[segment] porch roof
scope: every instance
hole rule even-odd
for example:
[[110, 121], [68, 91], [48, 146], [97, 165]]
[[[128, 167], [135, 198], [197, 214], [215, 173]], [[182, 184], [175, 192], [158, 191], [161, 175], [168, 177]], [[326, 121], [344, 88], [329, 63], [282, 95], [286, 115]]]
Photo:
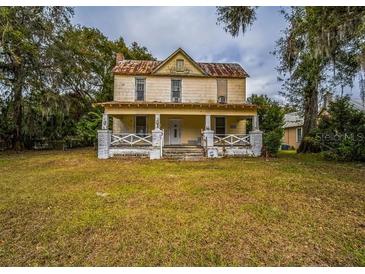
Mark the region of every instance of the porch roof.
[[158, 114], [156, 113], [165, 114], [197, 115], [209, 114], [214, 115], [232, 115], [249, 116], [256, 115], [257, 106], [249, 103], [235, 104], [204, 103], [194, 103], [184, 102], [180, 103], [166, 102], [133, 102], [112, 101], [108, 102], [96, 103], [93, 105], [104, 107], [106, 113], [113, 114]]
[[98, 106], [107, 107], [112, 107], [135, 108], [193, 108], [216, 109], [230, 109], [228, 110], [237, 109], [256, 110], [257, 106], [253, 104], [245, 103], [240, 104], [236, 104], [208, 103], [201, 103], [183, 102], [179, 103], [167, 102], [132, 102], [114, 101], [105, 102], [95, 103], [94, 105]]

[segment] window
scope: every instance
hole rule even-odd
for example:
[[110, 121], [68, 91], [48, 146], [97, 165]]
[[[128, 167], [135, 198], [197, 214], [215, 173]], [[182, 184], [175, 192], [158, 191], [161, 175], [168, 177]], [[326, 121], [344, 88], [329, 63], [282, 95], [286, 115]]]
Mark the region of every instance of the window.
[[215, 120], [215, 134], [223, 134], [223, 136], [226, 132], [226, 122], [225, 117], [216, 117]]
[[178, 80], [174, 79], [172, 80], [171, 81], [171, 92], [172, 102], [181, 102], [181, 80]]
[[182, 59], [177, 59], [176, 62], [176, 71], [179, 71], [180, 72], [184, 70], [184, 60]]
[[136, 101], [144, 101], [145, 99], [145, 79], [141, 78], [136, 78], [135, 87], [136, 85], [136, 97], [135, 95]]
[[217, 99], [218, 103], [226, 103], [227, 101], [227, 79], [217, 79]]
[[146, 116], [136, 116], [135, 124], [136, 130], [136, 134], [139, 135], [143, 135], [147, 133], [147, 129]]
[[297, 128], [296, 131], [296, 141], [297, 143], [301, 142], [302, 138], [302, 128]]

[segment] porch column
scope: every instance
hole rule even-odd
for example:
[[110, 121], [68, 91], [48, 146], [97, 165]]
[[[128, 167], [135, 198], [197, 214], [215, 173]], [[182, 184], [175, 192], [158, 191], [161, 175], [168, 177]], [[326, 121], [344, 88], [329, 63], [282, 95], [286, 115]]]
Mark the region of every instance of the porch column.
[[252, 119], [252, 131], [249, 132], [251, 148], [253, 156], [255, 156], [256, 157], [261, 155], [262, 145], [262, 131], [259, 130], [259, 120], [257, 115], [254, 115]]
[[259, 130], [259, 120], [257, 115], [256, 115], [252, 117], [252, 129], [253, 131], [258, 130]]
[[205, 117], [205, 130], [211, 130], [211, 115], [207, 114]]
[[210, 114], [206, 114], [205, 119], [205, 129], [203, 132], [203, 143], [206, 154], [208, 158], [214, 158], [218, 157], [218, 150], [215, 146], [214, 148], [214, 132], [215, 131], [211, 130], [211, 116]]
[[150, 152], [150, 159], [160, 159], [162, 156], [163, 138], [164, 138], [163, 133], [163, 132], [160, 128], [160, 114], [155, 114], [155, 127], [152, 131], [152, 148]]
[[109, 115], [107, 113], [103, 113], [102, 120], [102, 130], [108, 130], [109, 128]]
[[160, 114], [155, 114], [155, 129], [160, 129]]
[[111, 130], [109, 130], [109, 119], [108, 114], [104, 113], [102, 119], [102, 129], [98, 131], [98, 158], [101, 159], [105, 159], [109, 158], [109, 152], [111, 140]]

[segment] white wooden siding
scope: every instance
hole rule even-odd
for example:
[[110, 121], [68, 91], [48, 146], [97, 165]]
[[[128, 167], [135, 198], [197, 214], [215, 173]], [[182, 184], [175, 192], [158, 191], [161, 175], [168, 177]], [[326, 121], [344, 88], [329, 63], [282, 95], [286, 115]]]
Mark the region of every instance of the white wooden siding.
[[[181, 77], [182, 81], [182, 102], [217, 103], [217, 79], [213, 78], [197, 77]], [[169, 102], [171, 101], [171, 79], [177, 77], [161, 76], [146, 76], [146, 86], [145, 95], [146, 101]], [[116, 75], [114, 78], [114, 100], [117, 101], [131, 102], [135, 101], [135, 76], [126, 76]], [[245, 79], [227, 79], [227, 85], [228, 89], [227, 93], [228, 103], [243, 103], [246, 97]]]

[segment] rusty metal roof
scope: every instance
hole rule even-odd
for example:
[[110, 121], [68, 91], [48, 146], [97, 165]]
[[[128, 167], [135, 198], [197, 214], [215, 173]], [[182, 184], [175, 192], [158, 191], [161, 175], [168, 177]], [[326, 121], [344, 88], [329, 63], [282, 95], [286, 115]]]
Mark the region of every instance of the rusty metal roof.
[[[196, 62], [209, 77], [222, 78], [245, 78], [250, 76], [247, 73], [239, 64], [235, 63], [204, 63]], [[163, 61], [136, 60], [135, 60], [124, 60], [119, 62], [113, 69], [113, 74], [126, 75], [150, 75], [155, 68], [160, 65]]]
[[135, 60], [122, 60], [124, 61], [119, 61], [117, 65], [112, 70], [114, 74], [129, 75], [143, 75], [150, 74], [153, 69], [161, 63], [160, 61]]
[[235, 63], [198, 63], [198, 64], [209, 76], [214, 77], [225, 77], [240, 78], [244, 78], [249, 76], [245, 70], [239, 64]]

